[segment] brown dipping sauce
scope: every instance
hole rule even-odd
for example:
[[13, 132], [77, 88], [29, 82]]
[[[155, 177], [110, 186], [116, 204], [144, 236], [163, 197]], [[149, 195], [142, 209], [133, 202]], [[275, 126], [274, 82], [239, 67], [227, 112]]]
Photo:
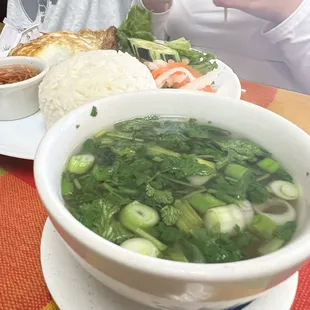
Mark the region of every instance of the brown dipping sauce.
[[0, 85], [10, 84], [20, 82], [31, 78], [34, 77], [40, 73], [40, 70], [35, 67], [31, 65], [8, 65], [4, 66], [0, 66]]

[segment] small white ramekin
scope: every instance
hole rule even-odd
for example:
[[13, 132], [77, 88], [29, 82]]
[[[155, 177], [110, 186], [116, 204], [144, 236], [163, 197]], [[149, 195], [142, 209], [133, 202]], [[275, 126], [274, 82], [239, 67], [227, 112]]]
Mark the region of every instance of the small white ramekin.
[[0, 66], [15, 65], [30, 65], [35, 67], [40, 70], [40, 73], [32, 78], [19, 82], [10, 84], [0, 85], [0, 121], [6, 121], [15, 120], [27, 117], [35, 113], [39, 110], [39, 106], [38, 89], [39, 85], [48, 71], [49, 69], [48, 65], [41, 59], [31, 57], [15, 56], [0, 59]]

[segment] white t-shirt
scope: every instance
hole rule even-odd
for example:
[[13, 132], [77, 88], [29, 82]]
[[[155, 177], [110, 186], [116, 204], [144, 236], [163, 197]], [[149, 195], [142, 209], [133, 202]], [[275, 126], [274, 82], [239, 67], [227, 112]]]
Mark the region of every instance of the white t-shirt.
[[101, 29], [105, 29], [112, 25], [118, 27], [126, 16], [130, 7], [132, 0], [8, 0], [7, 18], [16, 25], [26, 27], [34, 23], [40, 23], [40, 30], [43, 32], [50, 32], [62, 30], [78, 31], [85, 27], [94, 30]]
[[[228, 23], [224, 22], [223, 9], [215, 7], [212, 1], [200, 0], [174, 0], [172, 7], [169, 11], [162, 14], [153, 14], [153, 26], [158, 37], [163, 38], [164, 32], [171, 39], [176, 39], [183, 36], [190, 40], [194, 47], [215, 53], [217, 57], [227, 63], [236, 73], [240, 78], [274, 86], [302, 92], [310, 93], [310, 0], [304, 0], [300, 6], [289, 18], [279, 25], [273, 25], [265, 21], [236, 10], [229, 10]], [[83, 28], [98, 29], [104, 29], [112, 25], [118, 26], [125, 17], [131, 4], [132, 0], [8, 0], [8, 18], [17, 25], [27, 26], [34, 22], [41, 22], [41, 31], [46, 32], [61, 30], [78, 31]], [[134, 3], [141, 5], [141, 0], [133, 0]]]
[[310, 0], [304, 0], [298, 9], [285, 21], [277, 26], [237, 10], [228, 10], [228, 20], [225, 24], [223, 9], [215, 7], [212, 1], [198, 0], [175, 0], [165, 27], [167, 35], [173, 40], [183, 36], [189, 39], [194, 47], [215, 53], [217, 57], [229, 65], [238, 74], [239, 78], [283, 88], [310, 93]]

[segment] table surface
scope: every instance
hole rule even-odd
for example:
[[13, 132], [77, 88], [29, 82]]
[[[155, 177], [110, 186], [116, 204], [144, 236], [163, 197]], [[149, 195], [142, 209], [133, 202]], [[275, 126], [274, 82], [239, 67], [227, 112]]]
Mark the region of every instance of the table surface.
[[[40, 242], [43, 226], [47, 216], [36, 191], [33, 176], [33, 162], [7, 157], [0, 155], [0, 187], [1, 191], [0, 220], [0, 309], [21, 310], [56, 310], [57, 306], [53, 301], [44, 282], [40, 264]], [[243, 81], [241, 86], [247, 91], [242, 95], [243, 99], [268, 109], [288, 119], [310, 134], [310, 96], [295, 93], [249, 82]], [[305, 310], [310, 309], [310, 295], [307, 290], [310, 285], [310, 261], [300, 270], [299, 285], [295, 301], [292, 310]]]

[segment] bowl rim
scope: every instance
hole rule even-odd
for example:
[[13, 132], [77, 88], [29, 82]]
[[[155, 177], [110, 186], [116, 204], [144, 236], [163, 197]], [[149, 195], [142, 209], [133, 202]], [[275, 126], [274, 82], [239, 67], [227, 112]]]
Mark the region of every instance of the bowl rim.
[[[14, 65], [27, 65], [27, 63], [26, 62], [30, 62], [29, 63], [28, 65], [32, 65], [38, 68], [37, 66], [39, 65], [43, 67], [42, 71], [40, 68], [40, 73], [33, 77], [25, 80], [13, 83], [0, 85], [0, 91], [9, 90], [7, 89], [17, 88], [21, 86], [27, 86], [28, 84], [32, 84], [44, 78], [44, 77], [50, 69], [48, 65], [45, 61], [41, 59], [36, 57], [22, 56], [11, 56], [0, 59], [0, 68], [5, 66]], [[10, 63], [10, 60], [13, 59], [14, 57], [14, 64]], [[26, 61], [24, 62], [26, 63], [18, 63], [18, 61]]]
[[[39, 146], [34, 163], [34, 174], [36, 186], [42, 201], [46, 209], [65, 232], [96, 253], [120, 264], [143, 273], [182, 280], [197, 281], [231, 282], [233, 281], [266, 277], [288, 270], [295, 272], [300, 265], [310, 257], [310, 250], [304, 246], [309, 241], [308, 234], [303, 234], [284, 247], [273, 253], [256, 258], [232, 263], [206, 264], [184, 263], [149, 257], [132, 252], [106, 240], [96, 234], [76, 220], [66, 208], [53, 189], [49, 178], [44, 172], [44, 158], [53, 148], [52, 138], [58, 135], [61, 129], [63, 135], [65, 125], [71, 123], [73, 119], [85, 113], [89, 113], [89, 109], [94, 105], [108, 105], [111, 97], [114, 101], [118, 96], [128, 103], [134, 96], [154, 95], [160, 93], [167, 93], [167, 96], [181, 96], [185, 95], [194, 97], [201, 96], [208, 97], [216, 100], [215, 95], [201, 92], [182, 90], [149, 90], [143, 91], [123, 93], [96, 100], [82, 106], [72, 111], [52, 126], [46, 134]], [[236, 106], [240, 104], [256, 113], [256, 117], [266, 114], [285, 125], [290, 127], [290, 130], [310, 144], [310, 136], [296, 125], [281, 116], [269, 111], [264, 108], [242, 100], [226, 97], [220, 97], [220, 100]]]

